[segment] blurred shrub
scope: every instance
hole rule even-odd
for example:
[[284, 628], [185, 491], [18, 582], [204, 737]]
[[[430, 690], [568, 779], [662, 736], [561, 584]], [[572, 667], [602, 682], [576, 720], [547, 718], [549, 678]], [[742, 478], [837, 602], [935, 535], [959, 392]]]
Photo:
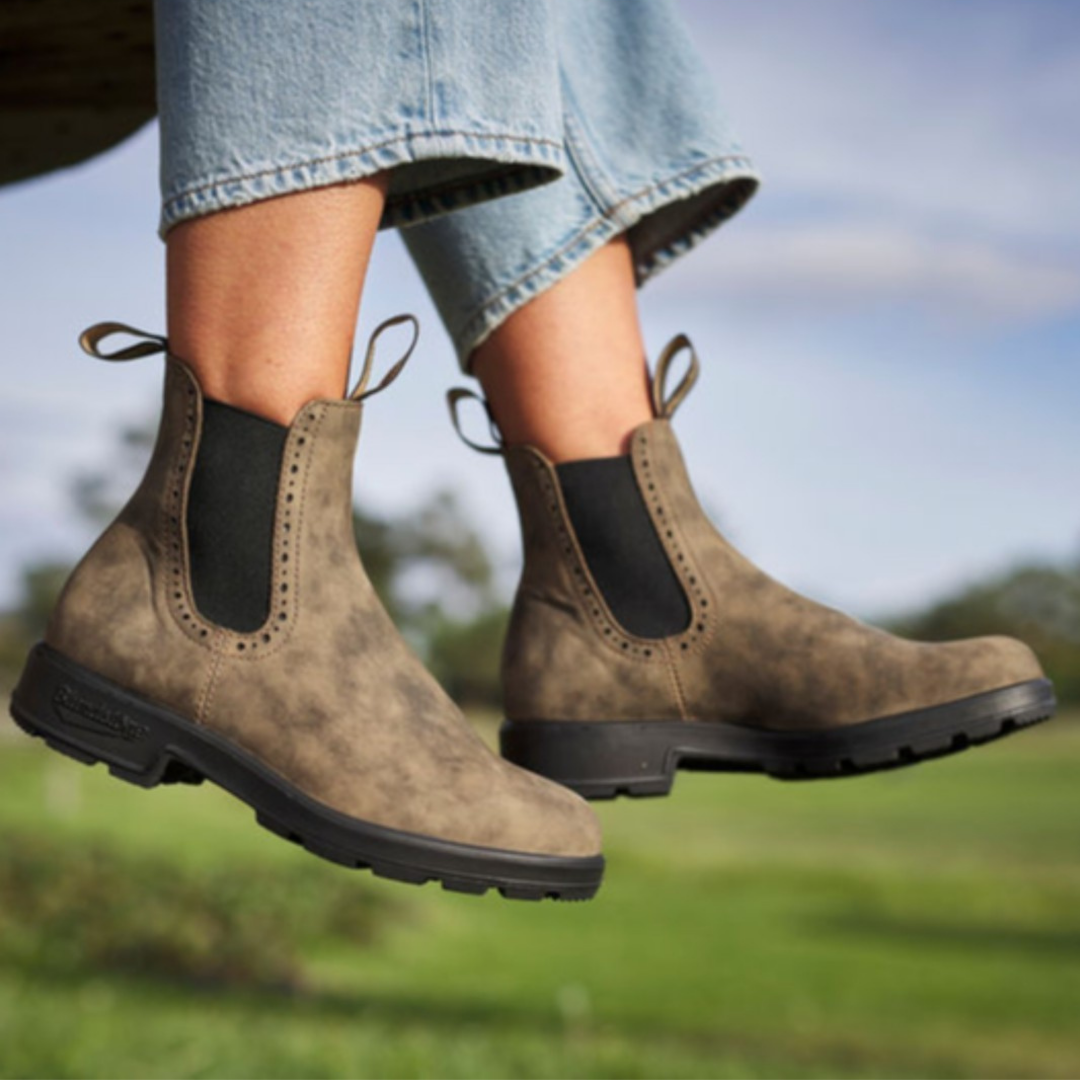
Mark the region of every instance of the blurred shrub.
[[178, 982], [229, 986], [298, 989], [303, 986], [302, 950], [307, 945], [332, 941], [369, 944], [400, 908], [400, 900], [392, 905], [354, 875], [309, 861], [302, 866], [273, 868], [236, 865], [196, 868], [162, 858], [143, 858], [108, 846], [41, 834], [6, 834], [0, 853], [0, 960], [58, 973], [90, 969], [126, 972]]
[[909, 637], [932, 641], [987, 634], [1005, 634], [1020, 638], [1034, 649], [1054, 683], [1061, 703], [1080, 704], [1080, 564], [1072, 566], [1056, 567], [1047, 565], [1022, 567], [984, 582], [974, 584], [939, 602], [922, 612], [894, 621], [893, 628]]
[[498, 708], [501, 698], [499, 687], [501, 646], [509, 611], [498, 590], [493, 562], [481, 536], [468, 518], [453, 492], [441, 491], [408, 512], [395, 517], [377, 516], [360, 508], [354, 508], [354, 531], [368, 576], [392, 618], [450, 695], [460, 703]]
[[427, 659], [432, 672], [456, 701], [467, 706], [501, 708], [500, 681], [500, 665], [503, 643], [509, 618], [509, 610], [499, 604], [467, 621], [443, 621], [432, 628], [428, 638]]

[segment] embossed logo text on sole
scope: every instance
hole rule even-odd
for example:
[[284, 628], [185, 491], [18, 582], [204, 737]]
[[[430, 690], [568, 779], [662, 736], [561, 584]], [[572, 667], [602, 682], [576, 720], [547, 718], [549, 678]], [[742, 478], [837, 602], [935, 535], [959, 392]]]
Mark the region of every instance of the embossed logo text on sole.
[[62, 682], [55, 691], [52, 702], [57, 716], [68, 725], [93, 733], [132, 742], [143, 738], [149, 733], [147, 728], [124, 713], [101, 703], [90, 699], [68, 684]]

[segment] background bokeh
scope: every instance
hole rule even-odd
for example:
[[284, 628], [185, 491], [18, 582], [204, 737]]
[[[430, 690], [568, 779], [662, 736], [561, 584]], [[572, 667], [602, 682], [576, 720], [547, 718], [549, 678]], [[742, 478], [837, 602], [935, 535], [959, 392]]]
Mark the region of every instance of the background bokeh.
[[[204, 789], [142, 793], [28, 745], [5, 727], [0, 742], [0, 1074], [14, 1076], [696, 1075], [1076, 1076], [1080, 1062], [1080, 726], [1068, 710], [1060, 721], [989, 748], [910, 771], [832, 784], [784, 786], [751, 777], [681, 777], [671, 800], [605, 805], [610, 879], [594, 904], [529, 907], [388, 885], [317, 863], [256, 830], [247, 811]], [[1067, 695], [1080, 696], [1080, 130], [1080, 7], [1068, 0], [684, 0], [683, 7], [766, 183], [746, 211], [642, 292], [642, 318], [652, 352], [679, 330], [692, 335], [705, 370], [677, 425], [703, 500], [742, 548], [777, 576], [821, 599], [928, 636], [1017, 628], [1041, 647]], [[0, 375], [0, 662], [17, 654], [55, 586], [55, 573], [93, 537], [93, 509], [125, 484], [141, 447], [121, 434], [152, 423], [160, 388], [157, 364], [95, 365], [74, 344], [83, 326], [112, 317], [157, 331], [163, 324], [163, 254], [156, 236], [156, 133], [150, 127], [116, 150], [80, 167], [0, 190]], [[443, 332], [396, 235], [380, 237], [363, 306], [360, 334], [402, 309], [420, 314], [425, 335], [407, 374], [369, 409], [356, 472], [358, 532], [410, 634], [490, 736], [494, 649], [519, 550], [513, 505], [498, 464], [460, 446], [445, 416], [444, 388], [461, 381]]]

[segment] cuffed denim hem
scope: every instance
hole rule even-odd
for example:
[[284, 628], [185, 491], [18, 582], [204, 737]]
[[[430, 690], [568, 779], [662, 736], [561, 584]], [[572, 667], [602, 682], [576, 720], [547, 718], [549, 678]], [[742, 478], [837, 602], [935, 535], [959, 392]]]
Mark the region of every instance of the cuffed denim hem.
[[745, 206], [760, 185], [760, 179], [749, 158], [734, 157], [720, 163], [719, 169], [708, 166], [704, 175], [696, 168], [677, 174], [656, 186], [648, 200], [650, 207], [639, 207], [640, 219], [629, 231], [629, 241], [633, 253], [635, 276], [639, 288], [678, 258], [692, 249]]
[[380, 228], [417, 224], [450, 211], [557, 180], [566, 170], [566, 156], [561, 142], [529, 135], [456, 130], [396, 133], [329, 154], [206, 180], [164, 197], [158, 231], [162, 240], [171, 227], [185, 220], [279, 196], [367, 178], [387, 170], [393, 170]]
[[639, 287], [696, 245], [746, 204], [761, 182], [748, 156], [727, 155], [702, 161], [675, 171], [601, 209], [595, 205], [569, 238], [467, 314], [458, 325], [448, 326], [462, 370], [469, 374], [472, 352], [511, 314], [573, 271], [592, 253], [623, 232], [627, 233], [633, 256], [636, 281]]

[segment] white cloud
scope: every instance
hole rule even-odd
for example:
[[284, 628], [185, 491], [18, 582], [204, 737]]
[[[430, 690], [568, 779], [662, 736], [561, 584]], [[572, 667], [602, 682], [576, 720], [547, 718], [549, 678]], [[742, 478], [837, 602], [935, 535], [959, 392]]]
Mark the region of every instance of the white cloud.
[[874, 222], [843, 222], [837, 224], [777, 226], [733, 231], [723, 243], [702, 248], [692, 281], [681, 275], [675, 286], [685, 293], [688, 285], [737, 299], [741, 304], [760, 305], [775, 313], [777, 304], [839, 311], [864, 309], [868, 303], [914, 304], [931, 313], [958, 322], [970, 320], [983, 327], [1041, 319], [1080, 311], [1080, 267], [1040, 253], [1009, 249], [1006, 245], [965, 237], [937, 237]]

